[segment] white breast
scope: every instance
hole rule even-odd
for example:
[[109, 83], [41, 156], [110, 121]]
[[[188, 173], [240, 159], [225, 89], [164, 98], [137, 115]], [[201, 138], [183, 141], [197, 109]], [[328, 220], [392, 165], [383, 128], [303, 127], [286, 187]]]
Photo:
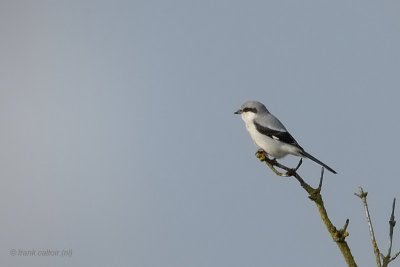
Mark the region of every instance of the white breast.
[[258, 132], [255, 127], [253, 122], [248, 122], [250, 123], [246, 123], [246, 127], [251, 137], [258, 147], [259, 147], [269, 154], [271, 156], [278, 159], [283, 157], [287, 155], [288, 154], [299, 155], [298, 153], [298, 149], [291, 145], [283, 143], [280, 141], [273, 139]]

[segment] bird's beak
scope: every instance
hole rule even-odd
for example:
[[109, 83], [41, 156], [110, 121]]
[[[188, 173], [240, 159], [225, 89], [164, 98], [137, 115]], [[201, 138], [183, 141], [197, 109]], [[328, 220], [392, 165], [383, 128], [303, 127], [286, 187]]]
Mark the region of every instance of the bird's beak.
[[242, 114], [243, 112], [243, 111], [239, 109], [239, 111], [238, 109], [235, 113], [234, 111], [234, 114]]

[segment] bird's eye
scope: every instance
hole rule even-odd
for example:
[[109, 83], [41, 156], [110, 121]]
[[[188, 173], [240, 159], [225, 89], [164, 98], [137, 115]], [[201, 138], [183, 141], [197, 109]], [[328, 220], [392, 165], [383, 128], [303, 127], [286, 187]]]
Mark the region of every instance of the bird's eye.
[[251, 108], [247, 107], [243, 109], [243, 112], [250, 112], [257, 113], [257, 112], [256, 108]]

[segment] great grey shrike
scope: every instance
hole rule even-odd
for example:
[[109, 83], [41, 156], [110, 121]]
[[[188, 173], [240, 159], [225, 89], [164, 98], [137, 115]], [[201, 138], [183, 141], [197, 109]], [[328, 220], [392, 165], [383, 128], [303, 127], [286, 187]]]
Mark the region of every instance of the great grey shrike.
[[277, 159], [281, 158], [289, 154], [310, 159], [331, 172], [336, 174], [336, 172], [331, 168], [305, 151], [297, 142], [278, 119], [268, 111], [266, 107], [262, 103], [255, 101], [246, 101], [235, 114], [241, 114], [241, 116], [251, 137], [257, 146], [264, 150], [269, 155]]

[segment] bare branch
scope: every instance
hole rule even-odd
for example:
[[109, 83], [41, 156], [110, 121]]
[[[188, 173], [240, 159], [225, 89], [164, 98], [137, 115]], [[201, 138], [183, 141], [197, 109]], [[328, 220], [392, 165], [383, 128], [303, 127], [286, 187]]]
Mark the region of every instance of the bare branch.
[[381, 261], [379, 248], [377, 244], [371, 219], [368, 207], [367, 198], [368, 192], [364, 192], [362, 187], [359, 187], [359, 193], [353, 193], [357, 196], [362, 200], [364, 207], [367, 220], [369, 228], [371, 239], [376, 260], [376, 263], [378, 267], [381, 267], [382, 265]]
[[[296, 167], [297, 168], [290, 168], [279, 163], [274, 159], [269, 159], [267, 155], [264, 151], [260, 150], [256, 152], [256, 156], [260, 161], [265, 162], [272, 171], [276, 174], [280, 176], [287, 177], [294, 177], [300, 184], [303, 189], [309, 194], [309, 198], [316, 204], [322, 220], [331, 236], [338, 246], [348, 266], [353, 267], [357, 266], [354, 259], [349, 247], [345, 239], [348, 235], [347, 229], [349, 222], [348, 218], [345, 224], [342, 229], [338, 230], [332, 223], [330, 219], [324, 206], [323, 197], [322, 199], [321, 191], [323, 180], [324, 170], [322, 167], [321, 174], [319, 185], [316, 189], [312, 187], [307, 183], [304, 180], [297, 172], [302, 163], [301, 159]], [[277, 171], [275, 167], [277, 167], [287, 172], [285, 173]]]

